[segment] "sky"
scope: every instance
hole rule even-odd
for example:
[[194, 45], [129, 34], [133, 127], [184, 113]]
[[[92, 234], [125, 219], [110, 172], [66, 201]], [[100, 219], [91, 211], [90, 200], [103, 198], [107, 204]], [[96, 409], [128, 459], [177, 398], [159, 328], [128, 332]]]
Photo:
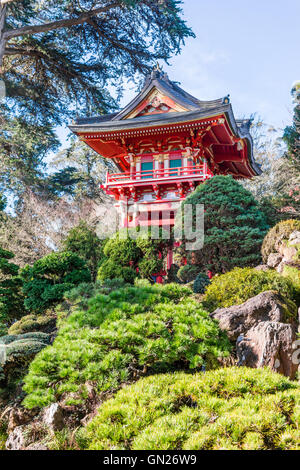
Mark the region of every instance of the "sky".
[[[252, 0], [248, 2], [241, 0], [185, 0], [183, 6], [185, 19], [196, 35], [196, 39], [188, 39], [182, 49], [181, 54], [172, 58], [169, 66], [161, 64], [171, 80], [179, 82], [182, 88], [201, 100], [215, 99], [230, 94], [232, 106], [237, 118], [244, 118], [256, 113], [260, 117], [269, 125], [280, 129], [291, 123], [293, 106], [290, 91], [294, 82], [300, 79], [300, 45], [299, 40], [300, 0]], [[128, 85], [121, 102], [121, 108], [135, 96], [133, 87]], [[66, 132], [61, 128], [58, 133], [64, 147], [66, 144]]]

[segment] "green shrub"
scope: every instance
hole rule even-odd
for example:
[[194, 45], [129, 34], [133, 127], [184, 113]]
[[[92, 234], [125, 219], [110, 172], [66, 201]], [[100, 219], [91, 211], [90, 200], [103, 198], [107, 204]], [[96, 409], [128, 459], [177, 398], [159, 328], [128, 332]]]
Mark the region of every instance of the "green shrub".
[[74, 253], [81, 258], [85, 260], [90, 271], [94, 281], [96, 279], [99, 266], [103, 260], [104, 256], [103, 249], [107, 240], [100, 240], [94, 228], [89, 226], [85, 221], [81, 221], [78, 226], [75, 227], [69, 231], [68, 235], [62, 244], [64, 251], [66, 251]]
[[180, 268], [177, 275], [182, 282], [187, 283], [194, 281], [199, 273], [200, 269], [199, 266], [195, 265], [188, 265], [187, 263], [187, 265], [180, 267]]
[[174, 369], [198, 369], [204, 366], [210, 368], [218, 365], [217, 358], [229, 354], [230, 347], [227, 337], [197, 302], [189, 298], [191, 290], [176, 284], [139, 287], [131, 287], [115, 290], [108, 294], [99, 294], [89, 300], [87, 309], [76, 309], [62, 321], [58, 334], [52, 346], [42, 351], [31, 364], [29, 373], [25, 379], [24, 391], [28, 394], [24, 402], [27, 407], [44, 406], [59, 399], [67, 394], [66, 402], [72, 404], [81, 403], [86, 396], [86, 381], [93, 382], [98, 392], [114, 390], [122, 383], [135, 380], [142, 375]]
[[269, 231], [264, 239], [261, 250], [263, 259], [266, 262], [270, 254], [278, 251], [279, 245], [282, 240], [288, 240], [290, 235], [293, 231], [300, 230], [300, 220], [287, 220], [278, 223]]
[[[228, 271], [235, 267], [254, 266], [260, 263], [261, 259], [260, 251], [262, 242], [269, 227], [258, 203], [250, 192], [230, 176], [223, 176], [219, 175], [212, 178], [197, 187], [195, 191], [187, 197], [182, 204], [183, 209], [186, 205], [192, 205], [193, 225], [196, 228], [196, 209], [200, 204], [204, 205], [204, 243], [203, 248], [194, 251], [194, 263], [200, 267], [198, 272], [210, 270], [214, 273], [220, 273]], [[178, 211], [176, 218], [176, 225], [180, 224], [181, 211]], [[186, 244], [196, 240], [184, 239], [181, 250]], [[186, 258], [192, 251], [186, 250]]]
[[135, 279], [138, 275], [137, 270], [129, 266], [123, 266], [117, 263], [112, 259], [108, 259], [103, 262], [98, 271], [97, 279], [103, 282], [109, 280], [118, 279], [122, 279], [128, 283], [133, 284]]
[[21, 276], [23, 280], [23, 291], [26, 298], [24, 303], [26, 308], [36, 313], [41, 312], [61, 301], [65, 292], [71, 289], [75, 286], [83, 282], [88, 282], [92, 279], [85, 261], [80, 258], [75, 254], [70, 252], [60, 252], [58, 253], [52, 253], [35, 262], [33, 266], [28, 265], [21, 270]]
[[26, 333], [31, 332], [39, 331], [49, 333], [54, 330], [56, 322], [56, 318], [52, 316], [43, 315], [37, 316], [39, 315], [27, 315], [23, 317], [17, 322], [15, 323], [9, 328], [8, 333], [10, 335], [17, 335]]
[[1, 347], [5, 346], [5, 358], [0, 357], [0, 383], [4, 385], [4, 387], [9, 387], [15, 383], [15, 381], [23, 377], [26, 372], [28, 365], [36, 354], [48, 345], [50, 344], [50, 335], [40, 332], [36, 332], [32, 333], [28, 333], [19, 335], [8, 335], [0, 337], [0, 345]]
[[205, 290], [207, 287], [211, 282], [208, 276], [204, 273], [199, 273], [196, 278], [193, 285], [193, 292], [199, 294], [204, 294]]
[[115, 397], [103, 403], [99, 409], [96, 417], [86, 426], [84, 445], [93, 450], [226, 450], [251, 450], [300, 449], [300, 434], [298, 424], [300, 409], [300, 393], [298, 384], [266, 369], [229, 368], [203, 373], [192, 374], [179, 373], [153, 376], [142, 379], [135, 384], [124, 388], [117, 393]]
[[139, 277], [151, 279], [152, 274], [160, 272], [163, 268], [163, 259], [166, 254], [166, 249], [169, 241], [163, 239], [163, 232], [161, 232], [161, 238], [156, 240], [152, 240], [150, 234], [144, 231], [140, 234], [131, 229], [123, 229], [106, 242], [104, 249], [105, 258], [100, 267], [98, 273], [98, 280], [103, 281], [107, 279], [122, 278], [127, 282], [133, 284], [135, 278]]
[[225, 274], [213, 278], [211, 283], [207, 288], [203, 304], [209, 311], [213, 311], [217, 308], [222, 307], [227, 307], [240, 304], [264, 291], [271, 290], [280, 292], [286, 299], [297, 303], [299, 299], [299, 292], [290, 280], [286, 278], [274, 271], [260, 271], [250, 268], [237, 268]]

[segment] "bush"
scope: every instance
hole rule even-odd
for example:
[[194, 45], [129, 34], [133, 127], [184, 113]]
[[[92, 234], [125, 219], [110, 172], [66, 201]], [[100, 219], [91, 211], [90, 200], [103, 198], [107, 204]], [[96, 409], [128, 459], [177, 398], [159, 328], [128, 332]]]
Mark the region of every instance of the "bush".
[[0, 383], [6, 387], [12, 387], [16, 381], [23, 377], [26, 372], [28, 365], [36, 354], [48, 345], [50, 344], [50, 335], [40, 332], [34, 332], [20, 335], [8, 335], [0, 337], [0, 346], [5, 346], [5, 356], [4, 360], [0, 361]]
[[69, 231], [68, 235], [62, 244], [64, 251], [66, 251], [74, 253], [81, 258], [85, 260], [90, 271], [94, 281], [96, 279], [99, 266], [104, 258], [104, 254], [103, 250], [106, 240], [100, 240], [93, 227], [88, 226], [87, 222], [81, 221], [80, 224]]
[[61, 322], [59, 332], [52, 346], [42, 351], [31, 364], [29, 373], [25, 379], [24, 391], [28, 394], [23, 404], [30, 408], [37, 406], [42, 407], [58, 400], [64, 395], [66, 404], [82, 403], [87, 394], [85, 382], [93, 382], [98, 393], [119, 388], [122, 383], [135, 380], [143, 375], [178, 369], [187, 369], [196, 370], [204, 366], [209, 369], [218, 365], [217, 358], [229, 354], [230, 346], [226, 336], [198, 303], [189, 298], [190, 290], [177, 284], [169, 284], [165, 286], [160, 285], [140, 287], [132, 287], [116, 290], [107, 295], [99, 294], [89, 300], [87, 309], [76, 309]]
[[115, 397], [103, 403], [99, 409], [96, 417], [86, 426], [84, 445], [92, 450], [235, 450], [250, 450], [299, 449], [300, 436], [298, 426], [300, 399], [299, 386], [286, 378], [266, 369], [229, 368], [191, 375], [180, 373], [153, 376], [142, 379], [135, 384], [124, 388], [117, 393]]
[[187, 283], [194, 281], [199, 273], [200, 268], [196, 265], [188, 265], [187, 263], [187, 265], [180, 267], [180, 268], [177, 275], [182, 282]]
[[211, 282], [209, 278], [206, 274], [202, 273], [199, 273], [196, 278], [193, 285], [193, 292], [199, 294], [204, 294], [206, 288]]
[[163, 239], [163, 234], [161, 231], [161, 238], [157, 240], [152, 240], [149, 234], [143, 231], [140, 235], [133, 230], [124, 229], [117, 233], [105, 243], [104, 252], [106, 258], [101, 265], [98, 272], [98, 280], [103, 281], [107, 279], [121, 278], [133, 285], [135, 278], [139, 277], [151, 279], [152, 274], [160, 272], [163, 268], [164, 257], [166, 254], [166, 248], [169, 242]]
[[287, 220], [278, 223], [268, 232], [263, 242], [261, 251], [264, 262], [267, 262], [268, 256], [272, 253], [277, 252], [280, 244], [284, 240], [288, 240], [291, 233], [296, 230], [300, 231], [300, 220]]
[[[235, 267], [254, 266], [260, 263], [261, 258], [260, 251], [263, 239], [269, 227], [258, 203], [250, 192], [230, 176], [215, 176], [202, 184], [183, 202], [183, 206], [191, 204], [193, 211], [193, 223], [196, 228], [196, 206], [204, 204], [204, 222], [205, 232], [203, 248], [194, 252], [195, 262], [199, 267], [199, 272], [210, 270], [214, 273], [220, 273], [228, 271]], [[181, 214], [179, 210], [176, 223], [178, 225]], [[184, 240], [184, 247], [186, 242], [190, 243], [194, 240]], [[186, 251], [187, 258], [192, 251]]]
[[58, 253], [52, 253], [35, 262], [31, 268], [28, 264], [20, 273], [23, 280], [23, 291], [26, 298], [24, 302], [26, 309], [36, 312], [42, 312], [48, 308], [56, 304], [63, 299], [64, 293], [80, 283], [91, 281], [91, 276], [85, 261], [80, 258], [75, 254], [70, 252], [62, 252]]
[[298, 303], [299, 299], [299, 292], [290, 280], [286, 278], [274, 271], [260, 271], [250, 268], [236, 268], [230, 272], [213, 278], [211, 283], [207, 288], [203, 304], [205, 308], [212, 312], [217, 308], [222, 307], [227, 307], [240, 304], [264, 291], [271, 290], [278, 291], [288, 300]]
[[104, 282], [108, 280], [118, 279], [122, 279], [126, 282], [132, 284], [138, 275], [137, 270], [129, 266], [123, 266], [111, 259], [106, 259], [102, 264], [99, 269], [97, 279], [100, 281]]
[[19, 321], [15, 323], [9, 328], [8, 333], [10, 335], [17, 335], [32, 332], [40, 331], [45, 333], [49, 333], [55, 329], [56, 322], [56, 318], [52, 316], [40, 315], [41, 316], [35, 315], [27, 315], [22, 317]]

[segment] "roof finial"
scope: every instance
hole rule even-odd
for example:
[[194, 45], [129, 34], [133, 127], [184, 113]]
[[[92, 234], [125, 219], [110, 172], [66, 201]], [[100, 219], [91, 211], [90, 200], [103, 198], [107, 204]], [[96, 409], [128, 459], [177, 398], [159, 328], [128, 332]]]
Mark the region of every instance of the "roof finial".
[[154, 65], [153, 70], [155, 71], [162, 72], [162, 69], [161, 69], [159, 64], [157, 60], [155, 67]]

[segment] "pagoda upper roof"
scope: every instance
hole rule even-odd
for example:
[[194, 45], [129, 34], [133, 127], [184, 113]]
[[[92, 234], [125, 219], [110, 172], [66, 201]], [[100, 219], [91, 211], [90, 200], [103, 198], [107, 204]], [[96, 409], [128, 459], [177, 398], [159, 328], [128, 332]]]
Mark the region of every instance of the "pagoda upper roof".
[[[187, 93], [174, 82], [169, 79], [168, 75], [160, 70], [153, 70], [146, 78], [143, 88], [131, 102], [121, 110], [117, 112], [100, 116], [85, 118], [77, 118], [75, 122], [69, 127], [73, 132], [98, 131], [102, 128], [106, 130], [109, 128], [119, 129], [131, 127], [133, 123], [138, 127], [153, 121], [157, 122], [162, 121], [165, 125], [170, 119], [170, 123], [182, 120], [182, 113], [188, 117], [188, 112], [194, 112], [202, 117], [209, 116], [214, 112], [219, 113], [227, 110], [229, 101], [228, 96], [214, 100], [206, 101], [202, 101]], [[169, 112], [165, 113], [162, 112], [145, 115], [134, 115], [134, 111], [139, 108], [139, 105], [145, 101], [145, 106], [147, 103], [147, 98], [153, 90], [156, 90], [176, 104], [176, 109], [171, 108]]]

